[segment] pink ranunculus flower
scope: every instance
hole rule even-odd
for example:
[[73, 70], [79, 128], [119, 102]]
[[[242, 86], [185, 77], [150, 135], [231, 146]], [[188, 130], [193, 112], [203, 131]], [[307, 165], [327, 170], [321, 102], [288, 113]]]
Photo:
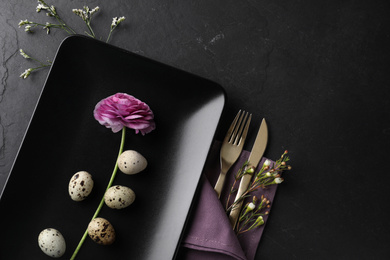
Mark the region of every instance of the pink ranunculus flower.
[[140, 132], [143, 136], [155, 129], [154, 114], [147, 104], [132, 96], [125, 93], [118, 93], [104, 99], [97, 103], [94, 110], [94, 117], [100, 124], [110, 128], [115, 133], [120, 131], [124, 127], [130, 128], [135, 130], [136, 134]]

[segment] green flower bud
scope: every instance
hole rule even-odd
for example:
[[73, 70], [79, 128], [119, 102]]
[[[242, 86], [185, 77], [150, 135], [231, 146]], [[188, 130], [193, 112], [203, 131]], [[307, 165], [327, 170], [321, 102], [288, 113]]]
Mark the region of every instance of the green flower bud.
[[256, 219], [255, 223], [255, 227], [256, 227], [260, 226], [264, 224], [264, 220], [262, 216], [260, 216]]

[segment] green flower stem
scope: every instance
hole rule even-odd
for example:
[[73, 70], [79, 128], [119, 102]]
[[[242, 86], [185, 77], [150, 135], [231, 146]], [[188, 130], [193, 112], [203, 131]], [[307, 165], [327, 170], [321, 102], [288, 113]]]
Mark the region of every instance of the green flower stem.
[[250, 227], [244, 230], [239, 230], [238, 229], [237, 234], [241, 234], [247, 232], [251, 230], [255, 227], [256, 227], [257, 223], [255, 221]]
[[237, 174], [233, 183], [227, 199], [225, 209], [227, 213], [231, 208], [232, 207], [229, 207], [230, 198], [231, 196], [236, 190], [235, 186], [236, 186], [237, 181], [241, 179], [242, 176], [246, 174], [246, 169], [249, 162], [250, 161], [245, 161], [247, 162], [244, 162], [243, 166], [238, 170]]
[[29, 56], [29, 59], [33, 60], [39, 63], [40, 63], [41, 66], [35, 68], [38, 69], [45, 67], [50, 67], [52, 62], [50, 61], [47, 62], [50, 64], [47, 64], [33, 57]]
[[69, 26], [57, 15], [55, 16], [56, 20], [60, 23], [62, 29], [66, 31], [69, 34], [78, 34]]
[[106, 43], [108, 43], [110, 39], [112, 33], [115, 28], [114, 26], [114, 28], [110, 30], [108, 37], [106, 41]]
[[31, 72], [35, 70], [41, 69], [46, 67], [50, 67], [52, 65], [48, 64], [42, 64], [41, 66], [32, 68], [31, 71]]
[[[71, 260], [73, 260], [75, 259], [77, 254], [79, 251], [85, 240], [88, 235], [88, 228], [84, 233], [84, 234], [80, 241], [71, 258]], [[115, 166], [108, 184], [106, 190], [107, 191], [112, 185], [114, 181], [118, 168], [117, 160], [116, 161]], [[122, 132], [121, 142], [119, 151], [117, 159], [118, 157], [122, 154], [124, 146], [125, 139], [126, 127], [123, 127]], [[104, 204], [104, 194], [99, 205], [92, 218], [91, 221], [97, 217], [101, 210]]]
[[[77, 33], [71, 28], [64, 23], [59, 22], [61, 23], [59, 24], [51, 24], [50, 23], [49, 28], [57, 28], [62, 29], [67, 33], [70, 35], [75, 34]], [[31, 22], [32, 28], [34, 28], [38, 26], [45, 27], [47, 26], [47, 24], [43, 24], [34, 22]]]
[[88, 28], [90, 32], [89, 36], [93, 38], [95, 38], [95, 34], [90, 24], [90, 21], [86, 21], [87, 28]]

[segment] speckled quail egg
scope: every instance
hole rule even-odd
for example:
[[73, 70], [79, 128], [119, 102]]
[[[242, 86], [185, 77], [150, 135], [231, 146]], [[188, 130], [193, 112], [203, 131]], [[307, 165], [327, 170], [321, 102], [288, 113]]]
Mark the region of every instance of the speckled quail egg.
[[85, 199], [91, 192], [93, 188], [94, 184], [91, 174], [85, 171], [79, 171], [73, 175], [69, 183], [69, 187], [68, 188], [69, 194], [72, 200], [77, 201], [81, 201]]
[[115, 231], [111, 223], [107, 220], [99, 217], [94, 219], [89, 223], [88, 228], [88, 234], [93, 241], [99, 244], [104, 245], [108, 245], [112, 244], [115, 240]]
[[144, 156], [143, 156], [139, 153], [137, 151], [131, 150], [127, 150], [120, 155], [118, 159], [118, 166], [121, 171], [126, 174], [130, 175], [138, 173], [144, 170], [147, 166], [147, 161]]
[[66, 247], [65, 239], [59, 231], [53, 228], [47, 228], [40, 232], [40, 233], [38, 237], [38, 243], [40, 248], [45, 254], [54, 258], [58, 258], [60, 257], [65, 253]]
[[133, 190], [125, 186], [117, 185], [109, 188], [106, 192], [104, 198], [105, 202], [107, 206], [113, 209], [122, 209], [127, 207], [133, 203], [135, 199], [135, 194]]

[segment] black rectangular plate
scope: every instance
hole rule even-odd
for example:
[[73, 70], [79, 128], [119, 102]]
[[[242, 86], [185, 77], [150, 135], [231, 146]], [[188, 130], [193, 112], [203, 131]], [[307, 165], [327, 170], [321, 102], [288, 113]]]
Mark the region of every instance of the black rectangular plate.
[[[132, 129], [127, 130], [125, 150], [136, 150], [148, 158], [147, 170], [136, 175], [129, 176], [119, 172], [114, 183], [127, 186], [135, 191], [137, 200], [129, 207], [122, 210], [113, 210], [104, 206], [99, 216], [106, 218], [113, 224], [117, 234], [116, 242], [110, 246], [100, 246], [88, 238], [79, 252], [78, 259], [173, 259], [176, 253], [206, 158], [225, 103], [225, 93], [218, 84], [85, 36], [72, 36], [65, 39], [60, 46], [21, 147], [0, 201], [0, 219], [2, 233], [0, 237], [1, 259], [47, 259], [36, 243], [40, 231], [49, 227], [58, 229], [66, 239], [67, 249], [63, 259], [69, 259], [77, 245], [103, 195], [115, 163], [119, 147], [121, 135], [101, 126], [93, 117], [93, 109], [98, 101], [119, 92], [125, 92], [147, 103], [155, 113], [156, 130], [144, 136], [135, 134]], [[95, 184], [93, 192], [84, 202], [73, 202], [68, 195], [68, 184], [72, 175], [79, 170], [86, 170], [92, 174]]]

